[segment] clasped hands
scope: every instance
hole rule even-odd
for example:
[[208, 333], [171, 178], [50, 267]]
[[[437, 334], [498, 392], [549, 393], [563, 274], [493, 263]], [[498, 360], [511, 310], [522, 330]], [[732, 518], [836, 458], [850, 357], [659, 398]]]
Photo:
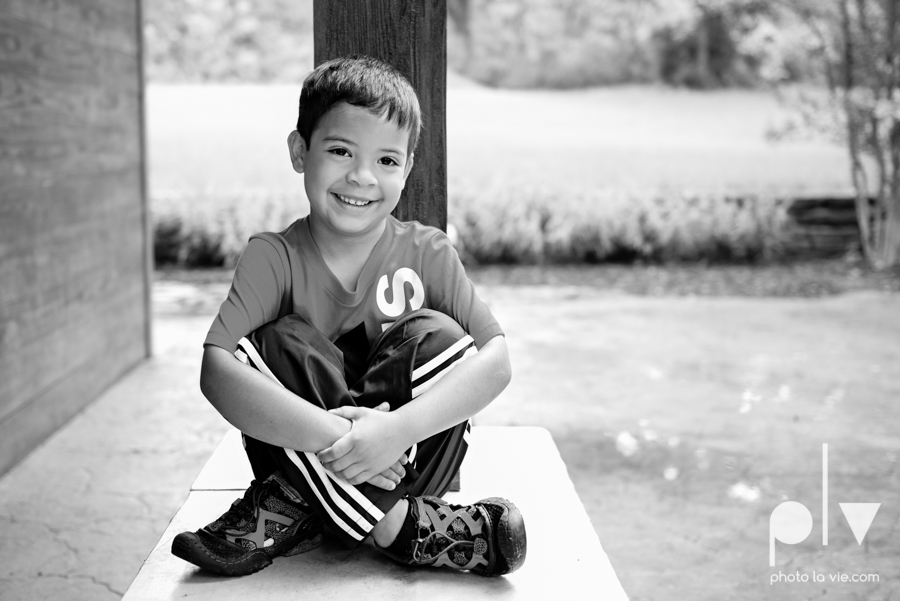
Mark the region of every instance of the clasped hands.
[[405, 466], [409, 461], [404, 451], [413, 444], [402, 434], [402, 427], [396, 414], [389, 412], [389, 403], [383, 403], [374, 409], [362, 407], [344, 406], [328, 412], [352, 421], [351, 430], [329, 447], [317, 453], [317, 457], [326, 469], [353, 485], [357, 485], [365, 482], [386, 490], [393, 490], [405, 475]]

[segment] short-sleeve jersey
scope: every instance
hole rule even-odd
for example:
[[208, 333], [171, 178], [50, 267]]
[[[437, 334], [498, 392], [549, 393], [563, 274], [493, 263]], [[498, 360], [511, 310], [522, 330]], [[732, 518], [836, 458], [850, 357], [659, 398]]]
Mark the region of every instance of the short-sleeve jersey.
[[299, 219], [281, 233], [263, 233], [252, 236], [237, 263], [232, 286], [204, 341], [234, 353], [240, 339], [266, 323], [292, 313], [299, 314], [332, 341], [364, 327], [368, 345], [404, 313], [421, 308], [433, 309], [454, 318], [475, 341], [477, 348], [503, 332], [489, 309], [478, 297], [448, 237], [438, 229], [413, 222], [401, 222], [389, 216], [384, 231], [363, 268], [355, 291], [348, 291], [327, 266], [310, 233], [308, 218]]

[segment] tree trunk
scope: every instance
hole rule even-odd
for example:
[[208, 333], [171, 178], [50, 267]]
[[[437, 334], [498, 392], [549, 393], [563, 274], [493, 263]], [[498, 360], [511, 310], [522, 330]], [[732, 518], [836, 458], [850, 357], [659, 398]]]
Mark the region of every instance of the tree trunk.
[[706, 11], [701, 9], [701, 17], [698, 24], [697, 31], [697, 43], [695, 69], [699, 84], [703, 89], [713, 87], [712, 80], [712, 76], [710, 72], [710, 55], [709, 32], [709, 20]]
[[882, 199], [884, 212], [880, 225], [880, 248], [875, 249], [873, 265], [876, 269], [883, 269], [897, 266], [900, 262], [900, 197], [895, 196]]
[[316, 65], [332, 58], [360, 53], [387, 61], [408, 78], [418, 95], [423, 117], [423, 126], [413, 167], [394, 215], [403, 222], [413, 220], [445, 230], [447, 222], [446, 145], [446, 0], [314, 0], [314, 52]]

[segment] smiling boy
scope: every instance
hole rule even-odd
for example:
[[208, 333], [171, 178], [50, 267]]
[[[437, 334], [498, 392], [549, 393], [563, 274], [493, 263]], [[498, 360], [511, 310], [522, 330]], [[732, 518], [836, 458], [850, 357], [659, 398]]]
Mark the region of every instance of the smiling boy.
[[402, 223], [391, 216], [410, 172], [421, 125], [419, 104], [412, 86], [393, 67], [369, 57], [355, 56], [326, 62], [307, 77], [301, 90], [297, 128], [288, 137], [291, 164], [303, 176], [311, 213], [280, 232], [252, 236], [236, 267], [233, 285], [204, 343], [200, 388], [215, 408], [242, 433], [255, 478], [243, 497], [218, 519], [199, 531], [180, 533], [173, 541], [172, 553], [205, 569], [229, 575], [250, 574], [270, 564], [274, 556], [299, 554], [319, 546], [324, 531], [352, 548], [370, 536], [381, 551], [405, 564], [443, 566], [488, 575], [508, 574], [524, 562], [526, 543], [523, 519], [515, 505], [503, 498], [488, 498], [468, 506], [450, 505], [440, 499], [465, 456], [469, 419], [493, 400], [510, 381], [510, 368], [504, 333], [485, 304], [479, 299], [446, 235], [416, 222]]

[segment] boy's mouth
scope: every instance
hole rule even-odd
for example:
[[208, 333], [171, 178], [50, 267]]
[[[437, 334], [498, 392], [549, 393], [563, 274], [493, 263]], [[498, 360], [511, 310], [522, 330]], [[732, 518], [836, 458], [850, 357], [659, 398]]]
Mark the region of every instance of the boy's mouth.
[[336, 193], [332, 193], [337, 199], [343, 203], [353, 206], [358, 207], [363, 207], [377, 201], [372, 200], [356, 198], [348, 196], [341, 195]]

